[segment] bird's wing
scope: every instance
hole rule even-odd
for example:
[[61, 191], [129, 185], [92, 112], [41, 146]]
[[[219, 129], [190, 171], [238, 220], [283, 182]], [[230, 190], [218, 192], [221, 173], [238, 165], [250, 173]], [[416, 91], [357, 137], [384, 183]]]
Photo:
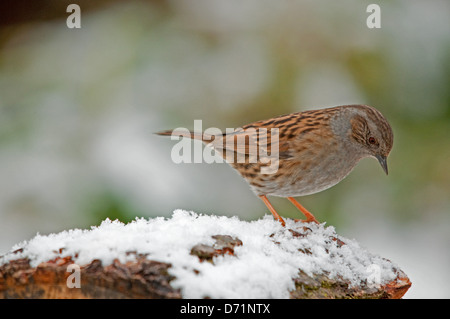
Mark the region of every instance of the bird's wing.
[[280, 131], [284, 131], [284, 126], [267, 125], [263, 122], [257, 122], [232, 131], [215, 138], [211, 145], [218, 151], [226, 152], [230, 155], [235, 156], [242, 156], [249, 157], [249, 160], [264, 156], [283, 158], [289, 158], [289, 142], [280, 138]]

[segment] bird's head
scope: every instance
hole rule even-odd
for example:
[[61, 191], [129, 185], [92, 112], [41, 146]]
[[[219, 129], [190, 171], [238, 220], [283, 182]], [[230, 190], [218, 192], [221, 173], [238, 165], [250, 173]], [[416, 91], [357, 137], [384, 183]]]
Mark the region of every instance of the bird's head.
[[391, 126], [383, 115], [373, 107], [360, 105], [361, 106], [355, 106], [355, 111], [350, 120], [351, 126], [350, 138], [364, 156], [369, 156], [374, 157], [378, 160], [386, 174], [388, 174], [387, 158], [393, 146], [393, 132]]

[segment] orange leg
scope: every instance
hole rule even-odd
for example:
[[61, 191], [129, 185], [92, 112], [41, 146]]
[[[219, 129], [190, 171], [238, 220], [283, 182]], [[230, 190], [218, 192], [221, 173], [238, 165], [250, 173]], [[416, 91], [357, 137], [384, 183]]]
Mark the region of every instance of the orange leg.
[[275, 219], [279, 221], [282, 225], [283, 227], [285, 226], [285, 222], [282, 218], [276, 211], [265, 195], [261, 195], [259, 196], [268, 208], [273, 215]]
[[[319, 223], [313, 215], [312, 213], [311, 213], [299, 203], [292, 197], [287, 197], [287, 199], [303, 213], [306, 218], [306, 221], [304, 222], [314, 222], [318, 224], [320, 224]], [[301, 221], [303, 221], [302, 219]]]

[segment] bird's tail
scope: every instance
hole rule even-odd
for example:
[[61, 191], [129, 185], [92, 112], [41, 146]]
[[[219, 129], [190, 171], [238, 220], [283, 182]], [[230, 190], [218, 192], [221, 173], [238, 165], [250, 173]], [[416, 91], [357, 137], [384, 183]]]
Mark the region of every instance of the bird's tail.
[[180, 130], [174, 129], [176, 130], [169, 130], [158, 132], [155, 133], [155, 134], [163, 136], [175, 136], [190, 137], [188, 138], [204, 141], [204, 138], [203, 133], [199, 132], [193, 132], [186, 130]]

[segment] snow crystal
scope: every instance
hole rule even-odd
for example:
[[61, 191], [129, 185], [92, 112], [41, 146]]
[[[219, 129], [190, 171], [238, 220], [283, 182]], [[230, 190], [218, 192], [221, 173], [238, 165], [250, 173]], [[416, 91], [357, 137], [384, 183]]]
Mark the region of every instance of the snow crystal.
[[[29, 258], [32, 266], [59, 257], [71, 256], [73, 261], [80, 265], [88, 264], [95, 259], [101, 260], [104, 266], [110, 264], [116, 259], [123, 263], [134, 259], [135, 255], [128, 252], [147, 255], [149, 259], [173, 264], [169, 271], [176, 279], [170, 283], [175, 288], [181, 288], [183, 296], [187, 298], [202, 298], [207, 296], [213, 298], [289, 298], [289, 290], [295, 289], [293, 278], [297, 277], [300, 270], [311, 276], [315, 274], [326, 274], [331, 278], [341, 278], [356, 286], [367, 280], [375, 266], [378, 284], [384, 284], [396, 278], [396, 266], [390, 262], [365, 250], [355, 241], [337, 235], [333, 226], [297, 223], [287, 218], [285, 227], [268, 215], [261, 219], [249, 222], [233, 217], [201, 215], [177, 209], [169, 219], [160, 217], [149, 219], [139, 218], [127, 224], [107, 219], [99, 225], [87, 230], [74, 229], [44, 236], [39, 234], [29, 241], [15, 245], [8, 254], [0, 257], [0, 265], [17, 258]], [[200, 262], [198, 257], [190, 254], [192, 247], [198, 244], [214, 245], [213, 235], [228, 235], [239, 238], [244, 245], [234, 247], [234, 256], [228, 255], [214, 257], [214, 263]]]

